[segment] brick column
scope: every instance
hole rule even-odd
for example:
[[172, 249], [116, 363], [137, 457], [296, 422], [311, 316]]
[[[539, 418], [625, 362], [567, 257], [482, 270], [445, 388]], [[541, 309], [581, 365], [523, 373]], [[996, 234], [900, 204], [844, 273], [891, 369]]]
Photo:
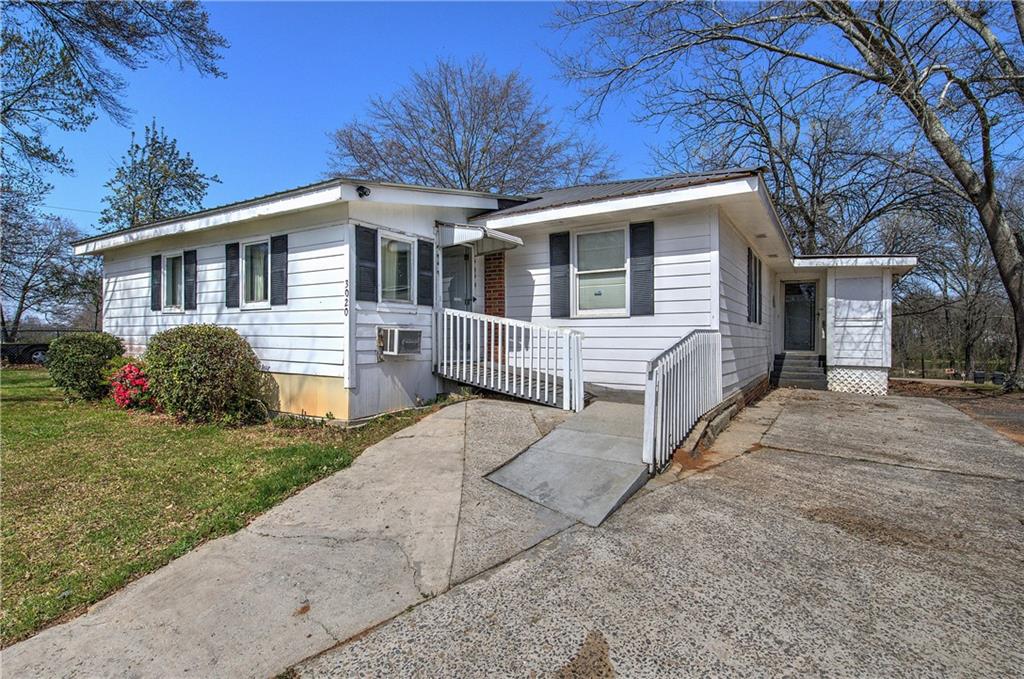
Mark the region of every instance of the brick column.
[[[484, 258], [484, 314], [501, 317], [505, 317], [505, 254], [503, 250], [499, 252], [486, 254]], [[503, 361], [503, 355], [500, 344], [502, 340], [492, 335], [489, 340], [491, 359], [500, 365]]]
[[485, 255], [484, 260], [484, 313], [489, 315], [505, 317], [505, 253], [502, 251]]

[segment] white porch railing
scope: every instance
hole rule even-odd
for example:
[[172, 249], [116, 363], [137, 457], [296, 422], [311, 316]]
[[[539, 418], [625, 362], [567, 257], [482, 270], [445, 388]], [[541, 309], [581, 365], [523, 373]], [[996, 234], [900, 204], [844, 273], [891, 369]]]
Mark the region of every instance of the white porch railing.
[[644, 405], [643, 461], [650, 467], [652, 473], [659, 471], [668, 463], [674, 451], [685, 438], [699, 418], [717, 405], [722, 399], [721, 366], [721, 335], [717, 330], [697, 329], [691, 331], [679, 341], [648, 363]]
[[448, 379], [578, 412], [584, 408], [581, 335], [574, 331], [482, 314], [444, 308], [436, 314], [436, 372]]

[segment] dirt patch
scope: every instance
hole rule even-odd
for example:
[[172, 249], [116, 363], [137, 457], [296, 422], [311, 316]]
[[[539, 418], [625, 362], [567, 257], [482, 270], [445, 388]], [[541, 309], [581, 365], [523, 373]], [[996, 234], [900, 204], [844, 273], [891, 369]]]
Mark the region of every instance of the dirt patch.
[[820, 523], [828, 523], [852, 535], [886, 546], [908, 547], [918, 549], [951, 549], [954, 540], [963, 537], [959, 534], [948, 536], [929, 536], [909, 528], [892, 523], [881, 518], [859, 514], [847, 508], [826, 506], [817, 508], [800, 510], [807, 518]]
[[962, 383], [945, 384], [934, 382], [924, 382], [901, 380], [890, 380], [890, 393], [905, 396], [934, 398], [954, 407], [990, 427], [1019, 444], [1024, 445], [1024, 393], [1005, 393], [998, 389]]
[[603, 634], [596, 630], [591, 630], [587, 635], [576, 654], [568, 663], [552, 675], [558, 679], [603, 679], [615, 677], [616, 673], [609, 657], [609, 646]]

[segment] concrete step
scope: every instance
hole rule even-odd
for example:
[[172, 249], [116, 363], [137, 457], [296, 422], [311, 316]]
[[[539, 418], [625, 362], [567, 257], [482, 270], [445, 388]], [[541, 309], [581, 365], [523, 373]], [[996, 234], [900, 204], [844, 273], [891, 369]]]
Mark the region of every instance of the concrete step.
[[798, 378], [782, 376], [772, 381], [775, 386], [782, 387], [791, 387], [820, 390], [827, 390], [827, 381], [824, 377], [812, 378]]
[[773, 362], [777, 364], [808, 365], [824, 365], [824, 359], [817, 356], [782, 356], [776, 355]]
[[825, 375], [825, 369], [819, 366], [784, 366], [782, 367], [776, 367], [772, 368], [772, 375]]
[[643, 406], [638, 404], [616, 403], [598, 400], [568, 420], [516, 457], [487, 476], [489, 480], [532, 501], [576, 519], [590, 526], [598, 526], [616, 509], [648, 481], [648, 468], [642, 461], [642, 434]]

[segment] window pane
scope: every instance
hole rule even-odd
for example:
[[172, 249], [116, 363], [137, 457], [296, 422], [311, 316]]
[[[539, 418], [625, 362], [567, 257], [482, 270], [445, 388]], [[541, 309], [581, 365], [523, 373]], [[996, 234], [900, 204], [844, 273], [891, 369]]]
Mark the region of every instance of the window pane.
[[607, 232], [587, 234], [580, 234], [577, 238], [577, 265], [579, 271], [586, 271], [621, 268], [625, 268], [625, 251], [624, 230]]
[[381, 299], [392, 301], [411, 301], [411, 291], [410, 287], [411, 273], [411, 245], [406, 242], [382, 238], [381, 245], [382, 254]]
[[258, 243], [245, 246], [245, 303], [252, 303], [266, 302], [268, 298], [268, 252], [269, 248], [267, 243]]
[[583, 274], [578, 275], [578, 304], [581, 311], [592, 310], [625, 309], [625, 272], [609, 273]]
[[165, 297], [165, 306], [170, 307], [180, 307], [182, 303], [183, 271], [183, 261], [181, 256], [171, 257], [166, 259], [166, 269], [165, 282], [166, 286]]

